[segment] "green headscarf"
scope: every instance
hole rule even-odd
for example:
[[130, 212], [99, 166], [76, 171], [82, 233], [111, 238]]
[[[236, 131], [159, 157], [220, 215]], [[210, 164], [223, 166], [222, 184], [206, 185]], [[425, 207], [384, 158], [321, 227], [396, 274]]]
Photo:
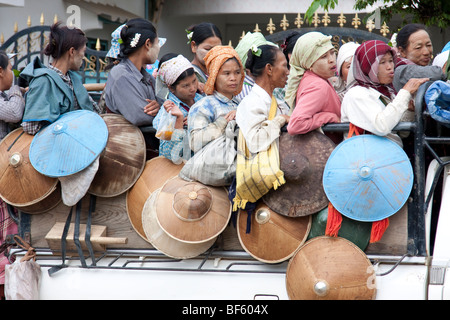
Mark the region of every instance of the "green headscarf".
[[265, 38], [261, 33], [257, 32], [252, 33], [248, 32], [240, 41], [236, 47], [235, 50], [238, 54], [245, 69], [245, 63], [246, 65], [248, 51], [250, 50], [252, 46], [256, 46], [257, 47], [263, 45], [272, 45], [276, 46], [277, 45], [273, 43], [266, 40]]
[[292, 54], [290, 61], [290, 72], [288, 80], [288, 84], [285, 97], [285, 101], [289, 104], [292, 113], [295, 106], [295, 102], [299, 85], [305, 71], [311, 68], [314, 62], [318, 60], [322, 55], [331, 49], [334, 48], [331, 42], [331, 36], [327, 36], [319, 32], [308, 32], [300, 37], [296, 42]]

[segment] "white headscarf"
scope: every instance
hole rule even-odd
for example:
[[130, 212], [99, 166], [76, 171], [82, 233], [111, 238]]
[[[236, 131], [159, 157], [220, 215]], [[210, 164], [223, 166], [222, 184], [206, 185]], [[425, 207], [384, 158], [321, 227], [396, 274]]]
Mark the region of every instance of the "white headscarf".
[[169, 91], [168, 86], [171, 86], [178, 78], [181, 74], [190, 68], [193, 68], [191, 62], [182, 55], [179, 55], [175, 57], [164, 62], [159, 68], [157, 73], [156, 82], [156, 95], [162, 99], [166, 99]]
[[300, 37], [296, 42], [292, 54], [290, 61], [290, 72], [288, 80], [288, 84], [285, 97], [285, 99], [292, 111], [295, 106], [295, 103], [298, 87], [305, 71], [309, 69], [324, 53], [334, 48], [331, 42], [331, 36], [327, 36], [319, 32], [308, 32]]

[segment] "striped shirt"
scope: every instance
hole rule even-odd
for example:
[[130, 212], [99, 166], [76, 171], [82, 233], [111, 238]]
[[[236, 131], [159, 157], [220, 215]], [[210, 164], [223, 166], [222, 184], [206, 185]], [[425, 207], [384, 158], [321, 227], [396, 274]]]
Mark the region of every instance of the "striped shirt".
[[192, 151], [196, 152], [203, 148], [203, 146], [224, 134], [228, 121], [224, 118], [229, 112], [237, 109], [237, 102], [233, 99], [231, 100], [214, 90], [214, 93], [203, 98], [193, 105], [190, 110], [188, 119], [189, 144]]
[[10, 131], [9, 127], [9, 123], [17, 123], [21, 121], [23, 114], [25, 105], [25, 101], [21, 93], [19, 86], [15, 85], [9, 89], [8, 94], [0, 91], [0, 140], [4, 138]]
[[[187, 128], [182, 129], [175, 129], [172, 135], [171, 140], [160, 140], [159, 155], [167, 158], [171, 160], [176, 164], [181, 163], [184, 153], [184, 139], [187, 134]], [[185, 117], [187, 117], [189, 113], [190, 108], [171, 92], [170, 92], [167, 99], [173, 101], [179, 108]], [[161, 107], [158, 113], [153, 120], [153, 127], [158, 130], [162, 116], [167, 112], [164, 107]], [[194, 101], [196, 102], [200, 100], [203, 96], [196, 94]], [[190, 147], [186, 144], [188, 149]]]

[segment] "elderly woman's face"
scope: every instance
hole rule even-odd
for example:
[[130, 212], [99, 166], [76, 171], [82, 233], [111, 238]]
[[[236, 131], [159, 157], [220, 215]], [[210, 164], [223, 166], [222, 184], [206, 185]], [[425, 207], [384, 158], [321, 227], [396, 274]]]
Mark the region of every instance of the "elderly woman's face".
[[432, 59], [433, 47], [428, 33], [424, 30], [420, 30], [411, 34], [408, 40], [408, 44], [406, 48], [399, 47], [399, 50], [402, 57], [407, 59], [413, 62], [418, 65], [425, 66], [429, 65]]
[[272, 80], [275, 87], [276, 88], [284, 88], [288, 79], [289, 71], [287, 64], [287, 61], [285, 56], [280, 49], [277, 53], [276, 59], [272, 67], [272, 73], [271, 80]]
[[325, 79], [328, 79], [334, 76], [336, 72], [336, 52], [334, 48], [328, 51], [324, 54], [317, 60], [313, 63], [310, 69], [313, 72], [317, 75]]

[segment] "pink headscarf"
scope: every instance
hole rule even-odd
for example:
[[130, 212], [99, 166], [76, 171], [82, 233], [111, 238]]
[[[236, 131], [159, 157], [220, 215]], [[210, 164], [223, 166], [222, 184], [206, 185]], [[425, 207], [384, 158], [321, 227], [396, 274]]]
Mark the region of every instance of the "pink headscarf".
[[353, 74], [356, 81], [356, 85], [373, 88], [390, 99], [396, 94], [396, 92], [392, 84], [385, 85], [380, 83], [379, 84], [378, 75], [379, 62], [386, 53], [391, 52], [394, 60], [394, 65], [397, 66], [397, 57], [393, 49], [388, 45], [382, 41], [378, 40], [369, 40], [361, 44], [357, 49], [355, 53]]

